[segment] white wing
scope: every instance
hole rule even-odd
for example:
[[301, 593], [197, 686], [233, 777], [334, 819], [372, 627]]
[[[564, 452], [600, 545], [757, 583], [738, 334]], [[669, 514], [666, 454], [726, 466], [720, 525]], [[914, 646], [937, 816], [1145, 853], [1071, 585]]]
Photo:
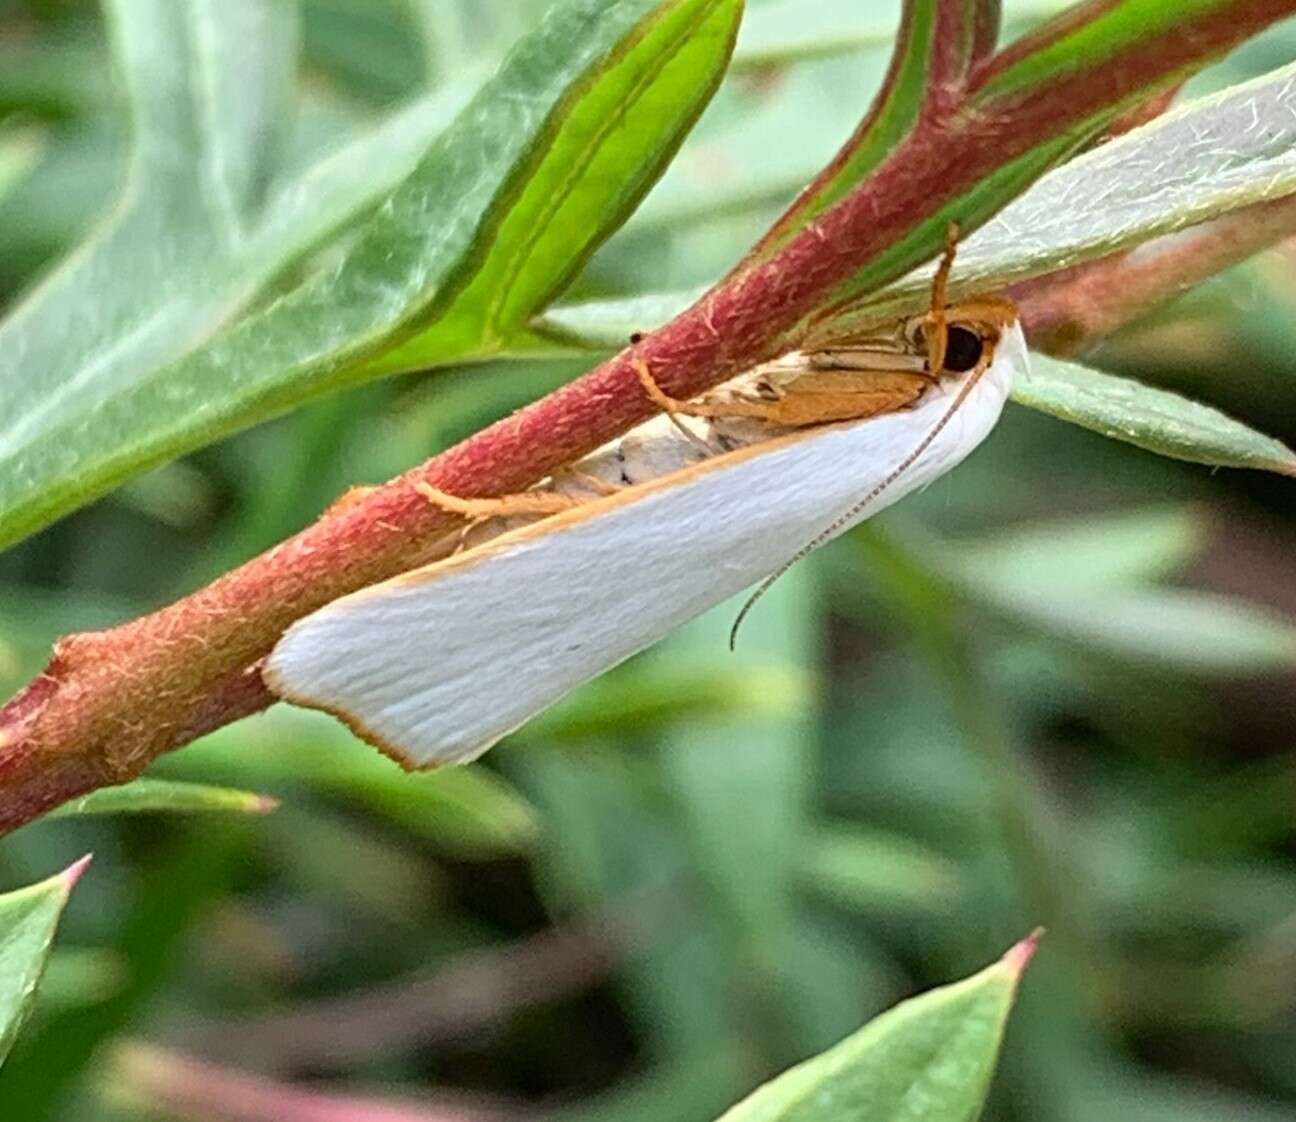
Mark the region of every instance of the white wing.
[[[501, 536], [477, 548], [341, 598], [290, 627], [270, 656], [264, 677], [288, 701], [333, 712], [363, 736], [411, 767], [468, 761], [578, 685], [646, 647], [681, 624], [766, 576], [854, 504], [910, 453], [947, 410], [960, 386], [954, 383], [927, 393], [911, 410], [797, 434], [723, 456]], [[1026, 372], [1025, 342], [1015, 324], [1002, 337], [993, 364], [931, 446], [867, 513], [879, 510], [951, 469], [988, 435], [1001, 411], [1014, 375]]]

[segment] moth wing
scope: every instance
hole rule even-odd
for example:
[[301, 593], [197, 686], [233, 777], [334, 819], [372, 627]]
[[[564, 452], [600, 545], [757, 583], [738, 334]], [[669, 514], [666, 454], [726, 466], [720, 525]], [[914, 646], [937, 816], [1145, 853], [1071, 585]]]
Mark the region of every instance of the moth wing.
[[[954, 391], [929, 394], [911, 410], [786, 437], [724, 456], [501, 536], [475, 549], [341, 598], [290, 627], [268, 660], [264, 678], [275, 692], [291, 702], [331, 712], [409, 767], [469, 761], [571, 690], [767, 575], [877, 484], [917, 444], [947, 409]], [[868, 513], [881, 509], [953, 467], [990, 431], [1002, 408], [1011, 376], [997, 361], [935, 441]]]

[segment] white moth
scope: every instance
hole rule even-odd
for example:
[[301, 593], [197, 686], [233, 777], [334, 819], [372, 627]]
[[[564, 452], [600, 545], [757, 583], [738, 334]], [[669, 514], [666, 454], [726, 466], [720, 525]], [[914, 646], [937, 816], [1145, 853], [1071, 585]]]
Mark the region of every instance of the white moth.
[[[287, 701], [327, 711], [410, 768], [470, 761], [570, 690], [658, 640], [670, 630], [785, 567], [807, 543], [817, 545], [952, 469], [988, 435], [999, 416], [1015, 377], [1026, 374], [1028, 352], [1014, 313], [1006, 300], [988, 300], [914, 318], [888, 335], [827, 352], [792, 356], [750, 373], [706, 397], [699, 412], [724, 414], [726, 403], [751, 413], [760, 401], [786, 402], [801, 384], [820, 389], [830, 423], [781, 425], [752, 416], [659, 416], [541, 485], [540, 494], [563, 494], [579, 505], [535, 520], [499, 519], [474, 524], [462, 552], [332, 602], [288, 629], [263, 669], [268, 686]], [[857, 420], [834, 420], [843, 398], [898, 379], [911, 383], [907, 404]], [[933, 363], [922, 338], [935, 320], [940, 322], [940, 355]], [[960, 338], [964, 360], [949, 361]]]

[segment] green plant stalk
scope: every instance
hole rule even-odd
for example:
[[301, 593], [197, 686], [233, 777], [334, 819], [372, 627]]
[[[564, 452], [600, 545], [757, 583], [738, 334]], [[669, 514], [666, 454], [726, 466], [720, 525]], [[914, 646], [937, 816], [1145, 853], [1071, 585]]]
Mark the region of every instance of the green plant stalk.
[[[1087, 25], [1125, 11], [1155, 18], [1160, 0], [1102, 0], [1046, 26], [1005, 53], [963, 70], [953, 64], [933, 71], [951, 78], [914, 128], [861, 182], [768, 257], [741, 267], [676, 319], [572, 384], [393, 481], [353, 500], [307, 530], [170, 607], [111, 631], [71, 636], [59, 642], [47, 670], [0, 712], [0, 829], [11, 829], [73, 796], [136, 777], [154, 757], [271, 702], [255, 667], [290, 623], [336, 598], [429, 560], [445, 548], [452, 520], [426, 503], [413, 484], [425, 482], [466, 497], [514, 492], [581, 456], [652, 414], [634, 366], [646, 361], [666, 393], [685, 400], [795, 344], [816, 313], [887, 283], [940, 249], [947, 216], [974, 226], [1072, 148], [1086, 142], [1123, 111], [1296, 8], [1296, 0], [1202, 0], [1157, 39], [1122, 39], [1096, 56], [1058, 51]], [[951, 28], [976, 15], [960, 0], [930, 0]], [[984, 20], [977, 19], [971, 39], [984, 42]]]

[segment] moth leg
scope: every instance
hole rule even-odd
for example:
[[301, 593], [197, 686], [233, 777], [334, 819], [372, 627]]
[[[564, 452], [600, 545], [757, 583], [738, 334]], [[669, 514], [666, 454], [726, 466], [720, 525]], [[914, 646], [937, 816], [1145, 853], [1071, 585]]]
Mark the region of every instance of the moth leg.
[[679, 418], [684, 415], [708, 418], [719, 416], [713, 407], [681, 401], [665, 394], [652, 374], [646, 362], [636, 355], [630, 361], [649, 399], [663, 411], [677, 430], [688, 440], [710, 457], [714, 452], [703, 439], [689, 429]]
[[573, 466], [557, 469], [551, 476], [555, 483], [560, 483], [565, 480], [571, 480], [604, 496], [613, 495], [623, 490], [626, 485], [607, 481]]
[[960, 230], [956, 222], [951, 221], [947, 227], [945, 250], [933, 280], [931, 310], [928, 317], [930, 327], [928, 347], [928, 366], [931, 372], [936, 373], [944, 369], [948, 338], [948, 330], [946, 314], [946, 294], [948, 282], [954, 262]]
[[434, 506], [444, 511], [476, 521], [496, 518], [520, 516], [543, 516], [559, 513], [582, 505], [589, 500], [550, 491], [534, 491], [483, 499], [466, 499], [448, 494], [425, 482], [414, 483], [415, 489]]

